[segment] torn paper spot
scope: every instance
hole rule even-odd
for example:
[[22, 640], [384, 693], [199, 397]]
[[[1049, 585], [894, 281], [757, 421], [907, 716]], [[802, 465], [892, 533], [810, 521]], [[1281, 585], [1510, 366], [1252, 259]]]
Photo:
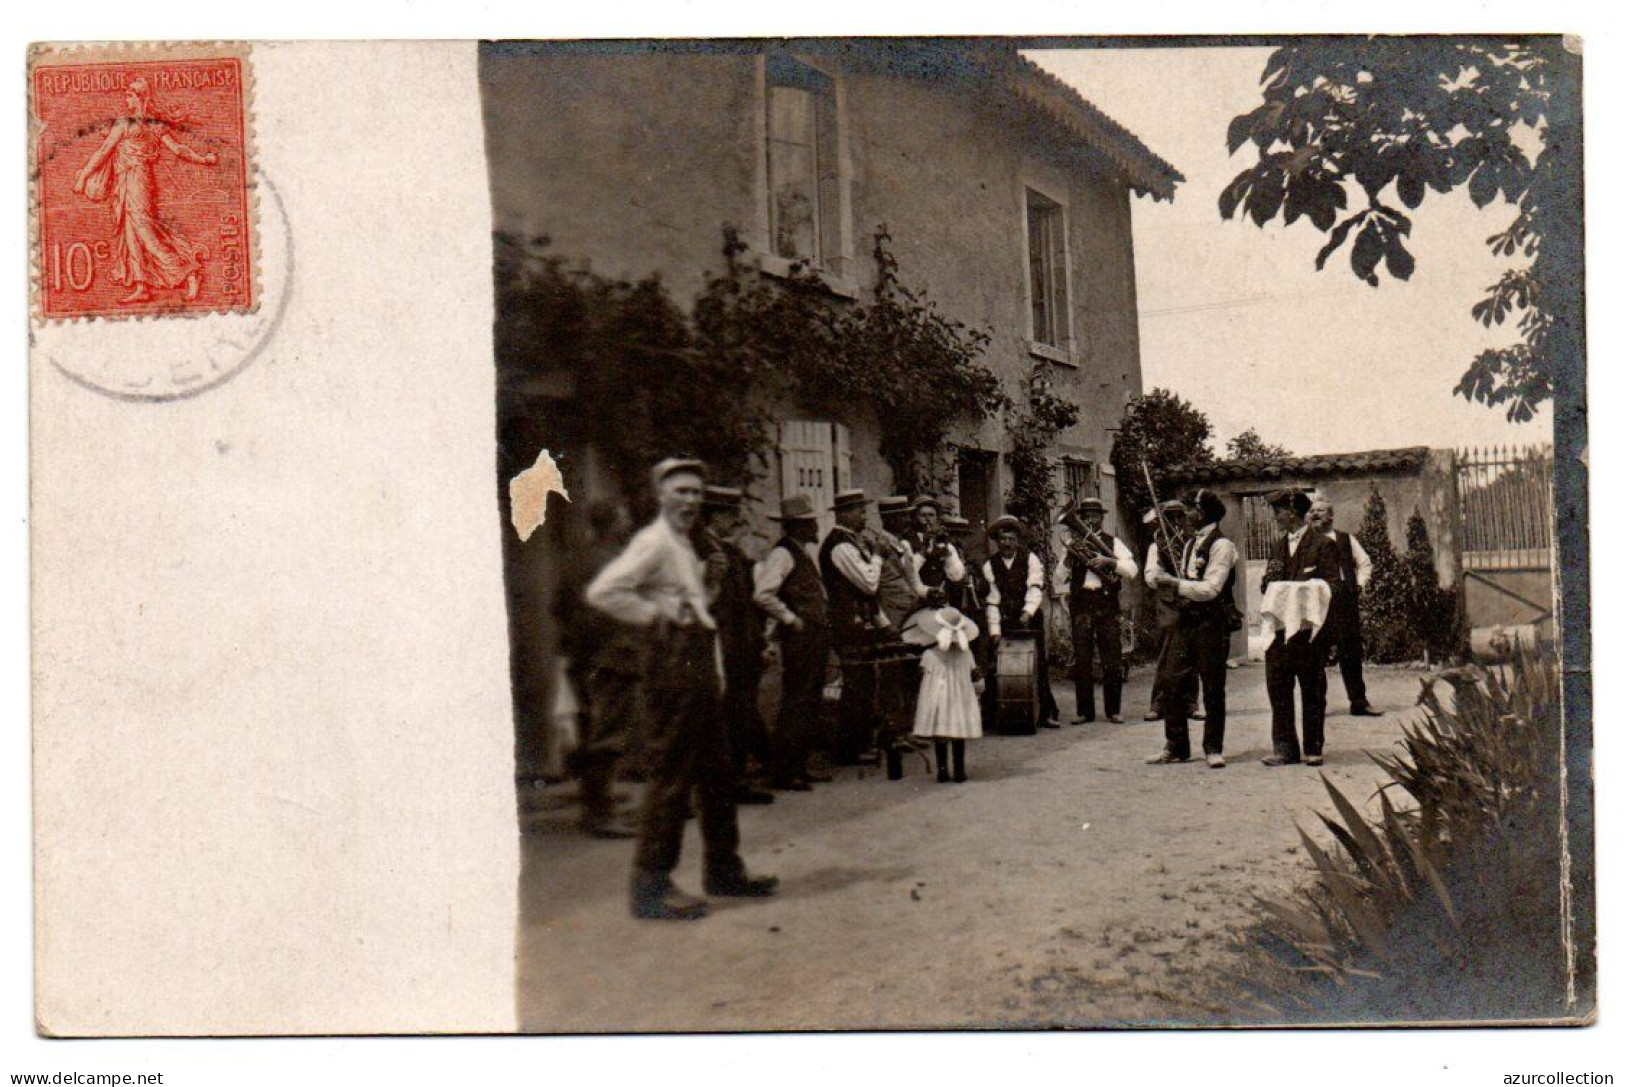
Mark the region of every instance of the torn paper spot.
[[527, 540], [534, 531], [544, 523], [548, 495], [555, 492], [568, 501], [569, 497], [560, 472], [548, 450], [543, 449], [531, 467], [513, 477], [509, 485], [509, 494], [512, 522], [522, 542]]

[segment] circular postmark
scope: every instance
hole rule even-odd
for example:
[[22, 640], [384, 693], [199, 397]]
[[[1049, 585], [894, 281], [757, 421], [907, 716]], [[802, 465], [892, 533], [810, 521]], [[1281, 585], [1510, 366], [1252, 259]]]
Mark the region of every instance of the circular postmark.
[[197, 396], [230, 380], [256, 359], [270, 342], [286, 310], [293, 284], [293, 246], [291, 226], [277, 188], [261, 170], [254, 170], [260, 220], [257, 236], [259, 303], [253, 312], [152, 314], [130, 319], [108, 320], [93, 318], [34, 322], [31, 332], [32, 349], [59, 374], [83, 387], [114, 398], [134, 402], [170, 402]]

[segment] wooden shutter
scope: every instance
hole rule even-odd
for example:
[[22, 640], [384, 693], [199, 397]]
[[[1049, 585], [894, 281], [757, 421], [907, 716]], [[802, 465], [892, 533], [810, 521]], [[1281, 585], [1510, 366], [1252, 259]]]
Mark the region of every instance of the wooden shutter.
[[[833, 525], [833, 516], [829, 509], [837, 488], [848, 484], [837, 482], [837, 464], [833, 445], [834, 433], [830, 423], [816, 421], [784, 421], [779, 426], [779, 449], [782, 495], [805, 494], [810, 498], [819, 516], [821, 535]], [[848, 478], [850, 458], [848, 453], [845, 474]]]

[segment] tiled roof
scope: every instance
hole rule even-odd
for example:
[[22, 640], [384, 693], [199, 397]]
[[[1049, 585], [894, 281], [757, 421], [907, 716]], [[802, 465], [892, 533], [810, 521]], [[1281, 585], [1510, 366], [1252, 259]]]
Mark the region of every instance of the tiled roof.
[[1272, 481], [1415, 470], [1425, 462], [1430, 448], [1424, 446], [1395, 449], [1268, 459], [1226, 460], [1181, 466], [1168, 472], [1170, 482], [1201, 484], [1240, 480]]
[[1186, 179], [1175, 167], [1151, 151], [1138, 136], [1103, 112], [1071, 86], [1036, 63], [1012, 49], [991, 54], [1009, 84], [1020, 96], [1104, 154], [1124, 172], [1135, 189], [1158, 200], [1172, 200], [1175, 186]]

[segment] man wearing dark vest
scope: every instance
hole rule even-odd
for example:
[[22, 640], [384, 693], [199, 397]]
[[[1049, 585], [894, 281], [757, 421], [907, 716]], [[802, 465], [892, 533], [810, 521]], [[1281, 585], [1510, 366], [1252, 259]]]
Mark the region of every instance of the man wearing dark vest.
[[1200, 677], [1205, 713], [1202, 748], [1209, 768], [1224, 768], [1223, 748], [1226, 719], [1226, 673], [1229, 635], [1241, 623], [1234, 599], [1238, 553], [1235, 545], [1218, 528], [1227, 510], [1222, 499], [1208, 490], [1199, 490], [1194, 499], [1197, 528], [1193, 538], [1185, 543], [1176, 571], [1148, 573], [1147, 579], [1153, 590], [1171, 592], [1179, 611], [1171, 643], [1158, 666], [1166, 742], [1162, 753], [1148, 761], [1153, 765], [1182, 763], [1190, 760], [1187, 692], [1196, 675]]
[[[1278, 630], [1265, 654], [1266, 684], [1271, 705], [1273, 754], [1261, 760], [1270, 767], [1302, 763], [1317, 766], [1323, 763], [1326, 682], [1325, 671], [1326, 653], [1331, 640], [1325, 623], [1317, 631], [1304, 626], [1288, 638], [1284, 630]], [[1261, 592], [1277, 582], [1321, 581], [1334, 588], [1342, 581], [1337, 545], [1305, 521], [1312, 504], [1308, 494], [1298, 490], [1277, 492], [1270, 499], [1281, 534], [1261, 580]], [[1295, 720], [1294, 687], [1301, 693], [1303, 719], [1301, 747]]]
[[938, 590], [937, 599], [946, 599], [948, 593], [964, 581], [966, 570], [960, 549], [953, 544], [944, 524], [944, 508], [940, 501], [930, 496], [920, 496], [913, 501], [914, 529], [905, 538], [912, 551], [918, 580], [926, 591]]
[[585, 594], [588, 605], [623, 623], [648, 630], [650, 653], [646, 670], [649, 780], [645, 792], [631, 887], [631, 913], [641, 920], [692, 920], [706, 916], [709, 904], [678, 891], [670, 878], [679, 861], [686, 821], [697, 807], [704, 850], [704, 889], [715, 896], [764, 897], [774, 893], [779, 883], [775, 877], [750, 877], [739, 855], [739, 831], [731, 756], [720, 712], [723, 672], [715, 622], [692, 537], [703, 496], [704, 465], [696, 460], [667, 459], [651, 472], [660, 511], [590, 583]]
[[882, 560], [881, 575], [877, 593], [879, 605], [894, 630], [900, 629], [905, 618], [922, 605], [928, 591], [919, 578], [919, 564], [908, 539], [911, 517], [910, 502], [906, 496], [897, 495], [880, 499], [877, 504], [882, 527], [867, 531], [866, 538], [871, 548]]
[[[1177, 498], [1162, 502], [1159, 518], [1157, 509], [1148, 510], [1142, 522], [1150, 527], [1154, 538], [1148, 546], [1145, 565], [1146, 585], [1154, 585], [1157, 574], [1176, 573], [1190, 535], [1188, 507]], [[1149, 707], [1144, 719], [1149, 722], [1163, 720], [1162, 707], [1166, 694], [1162, 686], [1167, 655], [1174, 641], [1180, 613], [1177, 594], [1170, 587], [1152, 593], [1158, 641], [1158, 654]], [[1187, 719], [1204, 720], [1206, 715], [1198, 709], [1199, 685], [1194, 674], [1186, 696]]]
[[1357, 537], [1335, 529], [1335, 511], [1331, 503], [1323, 498], [1315, 500], [1309, 514], [1311, 524], [1334, 542], [1339, 552], [1341, 583], [1334, 591], [1332, 616], [1328, 621], [1343, 683], [1350, 705], [1350, 714], [1356, 716], [1382, 716], [1382, 712], [1369, 704], [1363, 676], [1364, 651], [1360, 615], [1360, 598], [1371, 577], [1372, 562]]
[[814, 778], [807, 766], [811, 738], [821, 718], [830, 644], [826, 592], [811, 550], [817, 541], [818, 523], [810, 498], [800, 494], [786, 497], [776, 518], [783, 526], [783, 536], [758, 564], [755, 573], [755, 602], [774, 622], [779, 643], [782, 671], [780, 706], [773, 741], [771, 781], [774, 788], [801, 791], [810, 790]]
[[705, 486], [700, 525], [695, 534], [696, 550], [705, 565], [707, 587], [717, 624], [724, 665], [723, 711], [734, 761], [736, 804], [772, 804], [774, 795], [747, 784], [752, 759], [765, 771], [769, 758], [767, 731], [757, 704], [765, 649], [765, 618], [754, 603], [753, 563], [734, 539], [742, 528], [744, 494], [739, 488], [711, 485]]
[[1059, 710], [1050, 687], [1042, 607], [1046, 580], [1043, 564], [1023, 543], [1024, 527], [1017, 518], [1006, 514], [994, 521], [988, 528], [998, 550], [983, 566], [983, 575], [988, 584], [987, 611], [991, 649], [996, 653], [999, 641], [1004, 633], [1014, 631], [1030, 632], [1035, 638], [1035, 677], [1039, 699], [1039, 724], [1049, 728], [1059, 728]]
[[1095, 660], [1098, 652], [1106, 718], [1113, 723], [1121, 723], [1122, 661], [1122, 636], [1120, 598], [1122, 584], [1137, 577], [1139, 570], [1128, 547], [1103, 529], [1105, 506], [1099, 499], [1091, 497], [1081, 500], [1071, 512], [1088, 532], [1079, 532], [1063, 517], [1069, 539], [1063, 555], [1057, 560], [1053, 581], [1054, 596], [1068, 604], [1074, 657], [1073, 675], [1076, 697], [1075, 725], [1095, 722], [1094, 686], [1097, 678]]
[[838, 493], [832, 507], [838, 522], [825, 538], [819, 553], [819, 568], [828, 599], [831, 639], [842, 665], [842, 691], [838, 715], [836, 759], [844, 765], [857, 765], [869, 760], [875, 749], [878, 727], [876, 649], [891, 628], [877, 601], [882, 562], [861, 536], [867, 522], [867, 499], [863, 491], [854, 489]]

